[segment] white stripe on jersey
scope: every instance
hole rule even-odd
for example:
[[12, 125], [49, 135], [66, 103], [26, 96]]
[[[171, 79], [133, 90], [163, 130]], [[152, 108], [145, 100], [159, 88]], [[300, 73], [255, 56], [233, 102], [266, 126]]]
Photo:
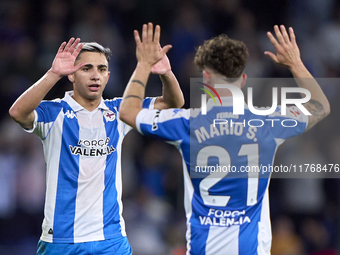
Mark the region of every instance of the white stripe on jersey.
[[[48, 233], [49, 229], [53, 229], [54, 221], [54, 216], [56, 201], [58, 178], [58, 171], [60, 159], [60, 153], [53, 153], [61, 150], [62, 142], [61, 135], [48, 135], [45, 140], [42, 140], [44, 146], [43, 148], [48, 171], [46, 173], [46, 181], [49, 185], [46, 186], [45, 211], [45, 218], [42, 225], [42, 231], [41, 240], [48, 242], [52, 242], [54, 236]], [[45, 126], [44, 127], [45, 130], [49, 130], [53, 124], [56, 125], [56, 130], [62, 130], [63, 123], [64, 119], [64, 115], [61, 110], [54, 123], [47, 123], [45, 124], [40, 121], [37, 125]], [[51, 146], [47, 146], [44, 144], [53, 144], [53, 150]], [[47, 223], [52, 224], [47, 226]]]
[[284, 143], [282, 142], [286, 141], [284, 139], [276, 138], [275, 137], [276, 144], [277, 142], [277, 147], [281, 145], [282, 144]]
[[190, 221], [192, 213], [192, 202], [194, 191], [194, 190], [189, 173], [188, 168], [187, 170], [187, 165], [184, 159], [182, 149], [178, 148], [180, 153], [182, 157], [183, 170], [184, 182], [184, 204], [186, 215], [186, 219], [187, 219], [186, 223], [187, 227], [186, 235], [187, 245], [187, 255], [190, 255], [191, 245], [190, 247], [191, 239], [191, 225]]
[[269, 219], [270, 219], [269, 206], [269, 195], [268, 190], [269, 182], [265, 193], [263, 198], [261, 212], [261, 219], [259, 223], [258, 224], [259, 230], [257, 238], [258, 238], [258, 244], [257, 251], [259, 255], [270, 255], [271, 243], [272, 238], [270, 237], [272, 236], [271, 231], [271, 223]]
[[154, 98], [148, 97], [145, 98], [151, 98], [151, 99], [148, 109], [153, 110], [154, 109], [154, 105], [157, 98], [158, 97], [152, 97]]
[[[122, 216], [123, 209], [122, 198], [122, 182], [121, 163], [122, 145], [123, 139], [125, 134], [132, 129], [131, 127], [122, 122], [119, 122], [118, 133], [119, 131], [119, 139], [117, 145], [117, 156], [116, 179], [116, 183], [117, 197], [117, 201], [119, 205], [119, 212], [120, 218], [121, 232], [123, 236], [126, 236], [125, 226], [125, 222], [123, 217]], [[116, 117], [119, 118], [119, 116]]]
[[[105, 178], [106, 157], [100, 157], [96, 158], [82, 155], [79, 156], [79, 166], [78, 187], [77, 191], [75, 215], [74, 226], [74, 242], [82, 242], [86, 237], [90, 235], [99, 240], [104, 240], [103, 225], [103, 191], [105, 188], [104, 182]], [[90, 113], [85, 110], [77, 112], [77, 116], [79, 124], [79, 140], [93, 140], [104, 137], [107, 137], [102, 113], [100, 109], [97, 109]]]
[[239, 255], [239, 249], [238, 251], [239, 243], [239, 233], [240, 227], [238, 226], [232, 226], [228, 228], [221, 227], [215, 226], [210, 226], [209, 231], [208, 237], [206, 243], [206, 251], [205, 255], [226, 255], [224, 254], [233, 255]]

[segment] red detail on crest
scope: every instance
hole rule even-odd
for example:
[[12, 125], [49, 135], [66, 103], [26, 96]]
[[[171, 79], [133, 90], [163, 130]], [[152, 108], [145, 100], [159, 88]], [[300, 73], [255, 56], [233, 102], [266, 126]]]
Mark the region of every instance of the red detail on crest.
[[296, 118], [299, 114], [300, 116], [300, 111], [299, 111], [295, 109], [291, 109], [289, 110]]

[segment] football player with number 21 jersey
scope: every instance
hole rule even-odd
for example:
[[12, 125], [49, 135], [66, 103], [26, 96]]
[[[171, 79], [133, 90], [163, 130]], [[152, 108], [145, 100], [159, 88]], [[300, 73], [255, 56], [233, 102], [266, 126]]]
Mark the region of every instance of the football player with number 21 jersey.
[[[245, 169], [259, 169], [260, 165], [272, 166], [276, 150], [286, 139], [300, 134], [309, 129], [330, 113], [330, 104], [318, 84], [306, 68], [301, 60], [293, 29], [286, 30], [284, 26], [274, 26], [276, 38], [269, 31], [267, 35], [277, 53], [265, 52], [275, 63], [288, 67], [295, 79], [298, 86], [309, 91], [311, 96], [310, 100], [302, 106], [310, 115], [304, 113], [297, 107], [287, 109], [288, 115], [281, 115], [280, 107], [269, 115], [254, 115], [244, 103], [244, 114], [233, 115], [233, 100], [231, 90], [222, 87], [226, 85], [241, 89], [245, 84], [247, 77], [244, 71], [248, 54], [247, 46], [241, 41], [230, 39], [224, 34], [206, 41], [197, 49], [195, 63], [203, 72], [203, 83], [221, 96], [221, 106], [216, 106], [211, 98], [206, 104], [206, 109], [173, 109], [159, 110], [143, 109], [142, 104], [146, 85], [152, 66], [166, 54], [157, 50], [160, 34], [160, 27], [156, 26], [153, 34], [153, 26], [150, 22], [142, 28], [148, 30], [148, 37], [141, 37], [135, 30], [136, 52], [138, 64], [125, 90], [120, 110], [120, 119], [135, 128], [142, 134], [158, 138], [175, 145], [183, 157], [183, 167], [185, 196], [184, 200], [187, 219], [187, 254], [206, 255], [261, 255], [270, 254], [271, 242], [271, 230], [269, 210], [268, 188], [270, 177], [270, 172], [252, 171], [245, 171]], [[263, 126], [245, 125], [252, 119], [263, 122]], [[293, 121], [294, 125], [276, 125], [287, 120]], [[225, 121], [218, 123], [213, 122], [221, 116]]]
[[[80, 43], [80, 39], [71, 38], [68, 43], [62, 43], [54, 60], [52, 66], [45, 75], [18, 98], [9, 111], [11, 116], [28, 132], [34, 133], [39, 136], [42, 142], [47, 167], [46, 178], [46, 195], [42, 233], [38, 246], [38, 255], [66, 254], [132, 254], [132, 250], [127, 240], [122, 212], [121, 150], [123, 138], [131, 128], [119, 119], [119, 109], [122, 98], [106, 100], [102, 98], [103, 91], [108, 81], [110, 74], [109, 68], [110, 50], [95, 42], [87, 43]], [[143, 100], [143, 107], [150, 109], [160, 109], [172, 107], [181, 107], [184, 103], [183, 96], [177, 81], [171, 70], [170, 64], [165, 54], [162, 60], [153, 66], [153, 73], [159, 74], [163, 84], [163, 96], [155, 98], [147, 98]], [[73, 85], [73, 91], [66, 92], [64, 98], [47, 101], [42, 101], [47, 93], [63, 76], [67, 76], [69, 80]]]

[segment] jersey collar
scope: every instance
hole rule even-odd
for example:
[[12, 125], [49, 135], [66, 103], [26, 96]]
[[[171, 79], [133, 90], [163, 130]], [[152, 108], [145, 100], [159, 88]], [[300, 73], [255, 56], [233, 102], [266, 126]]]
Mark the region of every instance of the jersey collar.
[[[209, 98], [207, 102], [207, 110], [210, 110], [212, 107], [217, 106], [221, 106], [219, 99], [216, 96], [215, 99], [214, 97], [215, 101], [211, 98]], [[233, 106], [233, 97], [221, 97], [222, 105], [223, 106]], [[248, 107], [246, 103], [244, 103], [244, 104], [245, 109], [249, 108]], [[215, 103], [216, 101], [216, 105]]]
[[[81, 106], [78, 102], [75, 101], [72, 97], [74, 93], [74, 91], [68, 91], [64, 93], [66, 94], [65, 95], [63, 99], [63, 100], [68, 103], [73, 110], [74, 111], [76, 112], [82, 110], [86, 110], [85, 108]], [[101, 101], [97, 109], [109, 110], [109, 109], [105, 104], [103, 98], [101, 98]]]

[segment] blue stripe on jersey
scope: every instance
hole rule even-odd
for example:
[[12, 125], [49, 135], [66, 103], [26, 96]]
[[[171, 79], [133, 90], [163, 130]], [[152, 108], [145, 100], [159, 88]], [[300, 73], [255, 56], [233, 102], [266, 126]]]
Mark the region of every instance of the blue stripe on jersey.
[[42, 122], [47, 123], [55, 121], [57, 117], [60, 112], [61, 108], [61, 104], [59, 102], [47, 101], [42, 101], [36, 109], [38, 117], [37, 123], [38, 122]]
[[191, 225], [191, 231], [190, 254], [199, 254], [204, 255], [206, 250], [206, 241], [208, 237], [209, 231], [209, 227], [206, 227], [206, 231], [202, 231], [202, 227], [198, 227]]
[[146, 98], [143, 100], [143, 104], [142, 107], [145, 108], [149, 108], [152, 100], [154, 99], [152, 98], [148, 98], [150, 97]]
[[249, 215], [251, 215], [251, 223], [247, 224], [244, 224], [240, 225], [239, 240], [239, 253], [240, 255], [245, 254], [257, 254], [258, 240], [257, 236], [259, 232], [259, 225], [258, 223], [260, 220], [262, 206], [262, 202], [259, 202], [248, 210], [250, 212]]
[[[34, 110], [37, 112], [37, 116], [38, 116], [37, 122], [41, 122], [46, 123], [54, 122], [56, 119], [61, 110], [61, 104], [58, 102], [48, 101], [44, 101], [39, 104], [39, 106]], [[50, 131], [53, 125], [52, 125], [49, 130], [44, 137], [41, 137], [40, 133], [39, 136], [43, 141], [49, 135], [49, 131]], [[52, 108], [51, 106], [52, 104]]]
[[[105, 169], [105, 189], [103, 192], [103, 223], [104, 227], [103, 230], [105, 238], [112, 238], [112, 236], [121, 233], [120, 216], [119, 212], [120, 208], [117, 199], [118, 194], [116, 184], [116, 178], [117, 164], [118, 156], [117, 151], [107, 155], [106, 161], [106, 165], [111, 167]], [[118, 121], [106, 121], [103, 115], [103, 121], [105, 125], [106, 134], [110, 139], [108, 146], [111, 148], [111, 144], [116, 149], [119, 141], [120, 135], [118, 131]], [[104, 102], [108, 107], [111, 110], [118, 116], [118, 112], [122, 98], [116, 98], [113, 100], [105, 100]], [[153, 98], [145, 98], [143, 102], [143, 108], [149, 108]], [[125, 133], [122, 134], [124, 137]]]
[[[73, 240], [74, 236], [74, 223], [77, 191], [78, 187], [79, 165], [79, 155], [74, 155], [69, 153], [69, 145], [76, 146], [79, 140], [79, 125], [77, 119], [64, 116], [63, 129], [62, 131], [64, 140], [62, 144], [58, 177], [58, 182], [56, 198], [55, 213], [53, 231], [53, 242], [62, 242], [64, 239]], [[67, 110], [72, 111], [72, 109], [66, 102], [62, 102], [64, 114], [65, 114]]]
[[[117, 155], [117, 151], [107, 155], [106, 161], [106, 165], [111, 167], [105, 169], [105, 189], [103, 193], [103, 213], [104, 235], [105, 239], [112, 235], [112, 233], [120, 233], [119, 227], [120, 228], [119, 222], [120, 222], [119, 208], [119, 204], [117, 202], [117, 196], [116, 177]], [[103, 115], [103, 120], [105, 124], [106, 133], [110, 140], [108, 145], [111, 149], [111, 145], [112, 146], [117, 149], [117, 144], [119, 139], [119, 135], [117, 126], [119, 121], [106, 121]], [[114, 111], [116, 115], [116, 117], [118, 112]]]
[[[124, 99], [120, 98], [116, 98], [113, 100], [105, 100], [105, 103], [111, 110], [113, 107], [118, 107], [117, 108], [118, 112], [120, 107], [121, 101]], [[145, 108], [149, 108], [151, 103], [153, 99], [155, 99], [156, 98], [148, 97], [143, 100], [143, 102], [142, 107]], [[108, 105], [109, 103], [110, 105], [110, 106]], [[112, 104], [113, 106], [112, 108]]]

